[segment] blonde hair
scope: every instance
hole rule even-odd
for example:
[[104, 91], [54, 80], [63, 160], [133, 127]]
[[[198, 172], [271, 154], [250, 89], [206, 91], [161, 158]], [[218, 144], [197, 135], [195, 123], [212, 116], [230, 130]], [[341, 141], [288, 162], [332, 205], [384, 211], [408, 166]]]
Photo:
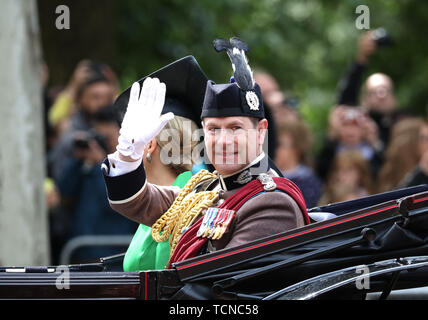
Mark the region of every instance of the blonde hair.
[[[187, 118], [179, 116], [175, 116], [174, 119], [170, 120], [156, 137], [157, 142], [162, 154], [162, 149], [167, 150], [165, 149], [179, 150], [179, 154], [175, 155], [169, 150], [168, 153], [168, 157], [176, 157], [167, 165], [178, 174], [183, 172], [192, 170], [193, 165], [199, 161], [192, 156], [195, 148], [200, 142], [201, 139], [192, 139], [194, 132], [199, 129], [195, 122]], [[168, 139], [164, 139], [165, 135]]]

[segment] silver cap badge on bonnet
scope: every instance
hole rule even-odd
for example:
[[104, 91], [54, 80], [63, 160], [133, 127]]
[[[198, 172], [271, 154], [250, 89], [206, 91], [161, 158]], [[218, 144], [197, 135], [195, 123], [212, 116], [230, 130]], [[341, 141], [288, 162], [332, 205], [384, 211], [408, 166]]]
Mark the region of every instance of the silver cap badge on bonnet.
[[249, 106], [250, 110], [258, 111], [259, 109], [259, 100], [255, 92], [251, 91], [247, 91], [246, 94], [246, 99], [247, 103]]

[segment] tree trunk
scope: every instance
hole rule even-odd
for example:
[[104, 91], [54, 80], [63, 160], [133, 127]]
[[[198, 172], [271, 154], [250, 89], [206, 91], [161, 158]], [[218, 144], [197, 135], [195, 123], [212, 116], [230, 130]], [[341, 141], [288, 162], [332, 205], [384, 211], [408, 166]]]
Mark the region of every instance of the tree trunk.
[[40, 265], [49, 263], [48, 229], [47, 214], [43, 186], [43, 182], [45, 175], [45, 165], [41, 79], [40, 74], [42, 60], [39, 37], [39, 30], [36, 0], [0, 0], [0, 7], [0, 191], [0, 265], [6, 266], [17, 265]]

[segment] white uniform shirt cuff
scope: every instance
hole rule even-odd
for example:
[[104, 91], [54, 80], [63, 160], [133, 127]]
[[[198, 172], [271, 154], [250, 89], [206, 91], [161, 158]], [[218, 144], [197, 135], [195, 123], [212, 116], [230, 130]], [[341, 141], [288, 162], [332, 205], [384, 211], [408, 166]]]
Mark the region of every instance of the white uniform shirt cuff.
[[136, 161], [130, 162], [121, 160], [117, 151], [116, 152], [107, 156], [108, 159], [110, 164], [110, 168], [108, 176], [111, 177], [119, 176], [133, 171], [137, 169], [140, 165], [142, 161], [142, 158]]

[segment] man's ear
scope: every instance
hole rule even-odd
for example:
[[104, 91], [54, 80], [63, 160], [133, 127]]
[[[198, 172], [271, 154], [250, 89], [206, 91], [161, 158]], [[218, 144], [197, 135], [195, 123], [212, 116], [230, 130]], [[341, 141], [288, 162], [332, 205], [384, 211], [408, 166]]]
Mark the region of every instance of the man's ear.
[[263, 144], [264, 143], [265, 135], [266, 137], [268, 127], [268, 123], [267, 119], [263, 119], [258, 122], [257, 129], [259, 133], [259, 144]]
[[268, 123], [267, 119], [261, 119], [258, 123], [258, 128], [261, 129], [265, 129], [265, 131], [268, 127]]

